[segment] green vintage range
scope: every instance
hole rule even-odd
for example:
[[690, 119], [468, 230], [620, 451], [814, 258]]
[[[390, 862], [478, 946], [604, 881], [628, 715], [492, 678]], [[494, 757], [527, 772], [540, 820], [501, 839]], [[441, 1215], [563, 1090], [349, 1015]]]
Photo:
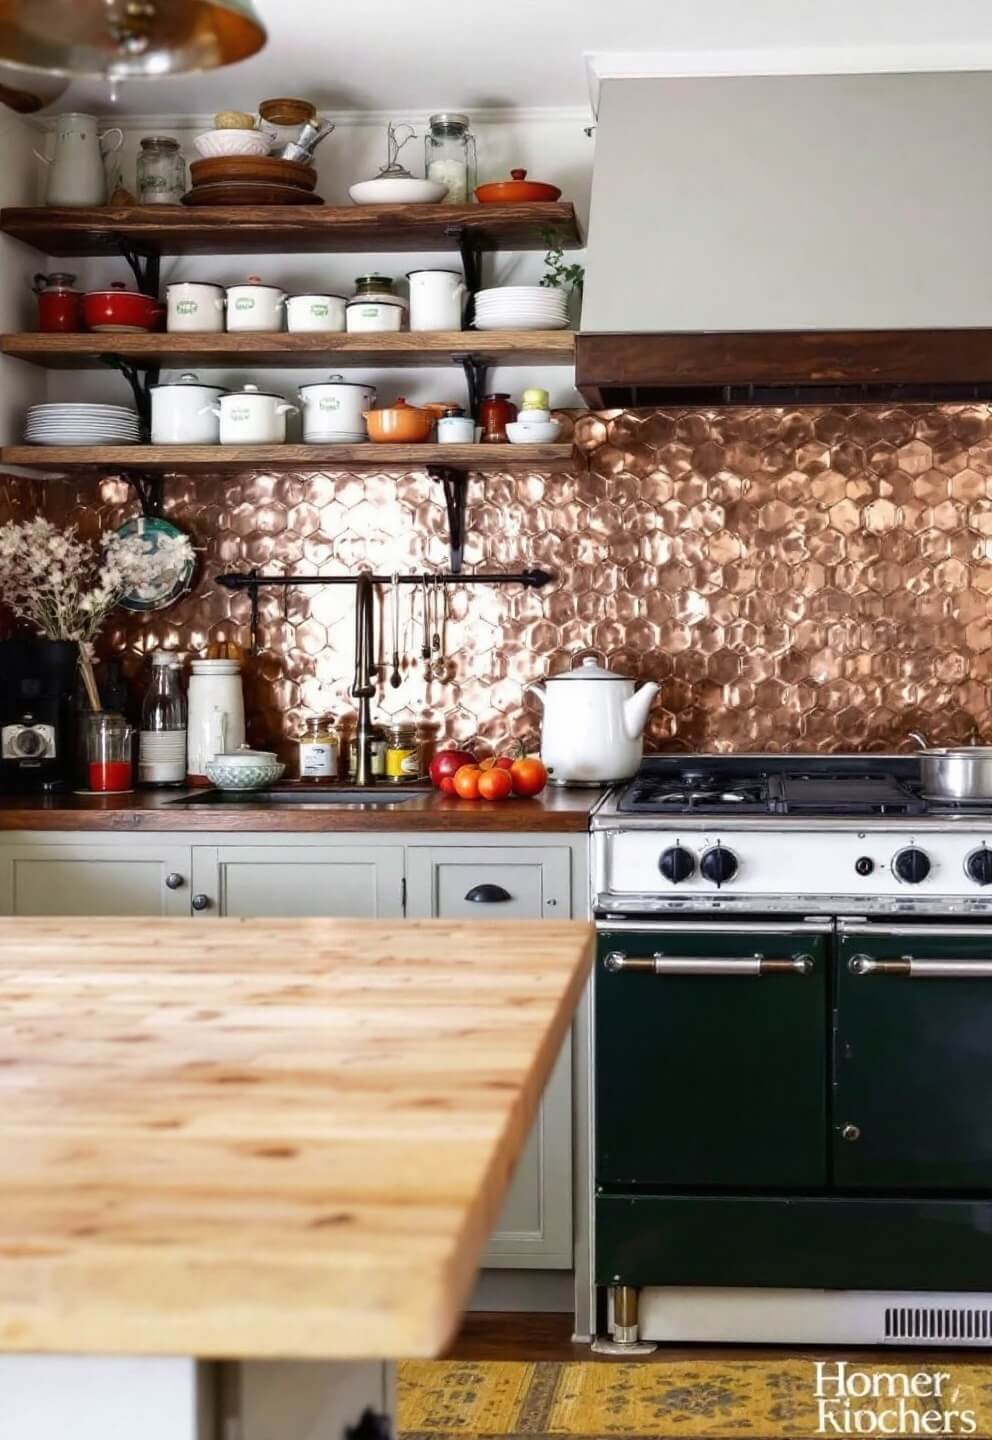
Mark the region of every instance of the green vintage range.
[[[851, 830], [789, 827], [763, 828], [753, 815], [736, 827], [701, 817], [649, 826], [642, 811], [625, 815], [614, 800], [598, 817], [592, 853], [599, 935], [595, 987], [595, 1282], [602, 1290], [601, 1328], [620, 1338], [786, 1339], [803, 1291], [805, 1338], [827, 1342], [899, 1340], [992, 1344], [992, 917], [984, 918], [984, 892], [967, 886], [967, 857], [984, 844], [975, 815], [947, 842], [934, 809], [911, 811], [909, 836], [886, 817]], [[724, 1318], [713, 1333], [698, 1333], [707, 1301], [721, 1296], [726, 1317], [745, 1294], [762, 1300], [759, 1332]], [[787, 915], [788, 894], [763, 892], [775, 838], [791, 858], [785, 877], [804, 887]], [[702, 860], [718, 845], [732, 858], [733, 873], [703, 890]], [[925, 860], [899, 862], [922, 878], [900, 883], [894, 857], [914, 848]], [[780, 1337], [768, 1301], [783, 1291]], [[673, 873], [693, 885], [691, 900], [680, 900]], [[816, 866], [802, 866], [804, 845], [816, 856]], [[726, 858], [710, 870], [732, 869]]]

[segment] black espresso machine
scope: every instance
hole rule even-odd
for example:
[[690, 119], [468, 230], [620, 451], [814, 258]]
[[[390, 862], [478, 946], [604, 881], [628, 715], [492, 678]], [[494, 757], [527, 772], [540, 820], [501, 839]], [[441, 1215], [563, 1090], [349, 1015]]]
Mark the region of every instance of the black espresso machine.
[[20, 637], [0, 642], [0, 790], [8, 792], [40, 792], [65, 790], [72, 786], [75, 758], [75, 696], [78, 655], [76, 642]]

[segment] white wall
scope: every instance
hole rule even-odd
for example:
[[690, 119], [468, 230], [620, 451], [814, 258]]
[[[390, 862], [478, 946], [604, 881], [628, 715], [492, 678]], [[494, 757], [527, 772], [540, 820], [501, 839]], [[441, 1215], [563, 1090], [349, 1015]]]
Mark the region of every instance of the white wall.
[[992, 325], [992, 187], [988, 185], [989, 137], [992, 133], [992, 74], [892, 74], [607, 81], [602, 88], [583, 321], [585, 331], [978, 326]]
[[[39, 134], [19, 116], [5, 107], [0, 105], [0, 154], [4, 158], [0, 170], [0, 207], [34, 204], [40, 166], [32, 152], [34, 145], [41, 143]], [[46, 267], [43, 255], [0, 234], [0, 331], [20, 328], [24, 315], [35, 312], [35, 298], [31, 291], [32, 276]], [[20, 438], [21, 415], [29, 403], [45, 398], [46, 373], [5, 357], [0, 357], [0, 445]]]

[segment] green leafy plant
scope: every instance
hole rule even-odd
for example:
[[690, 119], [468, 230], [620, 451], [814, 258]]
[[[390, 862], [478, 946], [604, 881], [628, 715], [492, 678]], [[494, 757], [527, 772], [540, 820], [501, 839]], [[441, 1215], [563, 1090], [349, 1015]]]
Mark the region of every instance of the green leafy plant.
[[560, 236], [554, 228], [546, 227], [540, 233], [543, 241], [547, 247], [547, 252], [544, 258], [545, 273], [540, 282], [542, 287], [562, 289], [569, 293], [577, 292], [581, 295], [584, 283], [585, 268], [581, 264], [567, 264]]

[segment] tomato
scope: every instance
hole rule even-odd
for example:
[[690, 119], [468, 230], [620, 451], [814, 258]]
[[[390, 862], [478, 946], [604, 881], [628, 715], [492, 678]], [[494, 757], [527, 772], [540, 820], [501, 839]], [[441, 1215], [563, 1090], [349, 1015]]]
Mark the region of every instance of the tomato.
[[461, 766], [452, 777], [455, 793], [463, 799], [479, 799], [479, 782], [483, 773], [474, 763]]
[[510, 772], [514, 763], [513, 757], [507, 756], [498, 756], [495, 761], [496, 768]]
[[445, 749], [437, 753], [433, 758], [429, 768], [430, 778], [436, 787], [444, 789], [441, 783], [445, 777], [452, 777], [461, 766], [476, 764], [474, 758], [469, 752], [450, 749]]
[[481, 798], [489, 800], [502, 800], [508, 797], [512, 791], [512, 780], [508, 771], [504, 768], [494, 766], [481, 774], [478, 780], [478, 793]]
[[479, 762], [479, 768], [484, 771], [489, 771], [495, 768], [509, 772], [514, 762], [512, 757], [506, 756], [491, 756]]
[[527, 757], [513, 762], [510, 773], [514, 795], [525, 797], [535, 796], [543, 790], [547, 782], [548, 772], [542, 761], [535, 757]]

